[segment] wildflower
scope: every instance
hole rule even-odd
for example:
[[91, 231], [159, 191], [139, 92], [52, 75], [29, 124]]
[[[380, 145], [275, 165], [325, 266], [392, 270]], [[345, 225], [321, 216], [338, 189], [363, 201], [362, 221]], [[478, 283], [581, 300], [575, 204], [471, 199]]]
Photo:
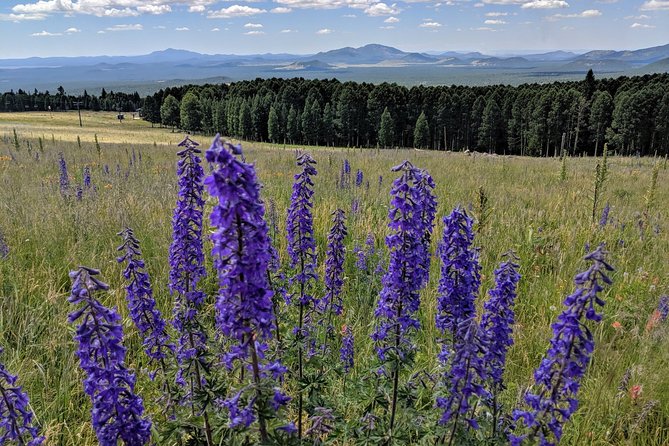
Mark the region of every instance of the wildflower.
[[356, 179], [355, 183], [356, 187], [360, 187], [362, 185], [363, 181], [363, 174], [362, 170], [358, 169], [356, 173]]
[[611, 325], [614, 329], [619, 330], [622, 328], [622, 324], [618, 321], [614, 321]]
[[72, 290], [68, 302], [80, 306], [68, 316], [69, 323], [80, 322], [76, 330], [75, 339], [79, 344], [77, 353], [81, 367], [87, 375], [84, 381], [84, 390], [90, 396], [93, 406], [91, 411], [93, 428], [102, 446], [117, 446], [119, 439], [128, 445], [143, 445], [149, 442], [151, 434], [151, 422], [143, 417], [144, 408], [141, 398], [134, 393], [135, 375], [124, 366], [126, 350], [122, 343], [122, 335], [121, 318], [115, 310], [103, 306], [95, 297], [95, 292], [107, 290], [109, 286], [96, 278], [100, 271], [85, 267], [71, 272]]
[[327, 434], [333, 430], [334, 415], [332, 409], [321, 407], [316, 407], [314, 410], [315, 414], [310, 419], [311, 424], [310, 428], [306, 431], [306, 435], [309, 436], [313, 435], [315, 438], [319, 438]]
[[596, 250], [585, 256], [585, 260], [592, 262], [587, 270], [576, 275], [574, 281], [577, 289], [564, 300], [565, 309], [553, 325], [553, 339], [545, 357], [534, 373], [535, 389], [530, 389], [525, 395], [524, 400], [529, 409], [525, 410], [518, 409], [514, 411], [514, 419], [517, 423], [514, 434], [510, 437], [512, 444], [519, 444], [526, 440], [532, 441], [539, 439], [540, 443], [546, 445], [556, 444], [562, 436], [563, 425], [567, 422], [578, 406], [577, 393], [594, 348], [593, 334], [583, 323], [582, 318], [596, 322], [600, 321], [602, 317], [597, 311], [596, 306], [603, 306], [604, 302], [597, 294], [603, 290], [603, 285], [612, 283], [605, 273], [614, 269], [605, 261], [605, 252], [601, 244]]
[[643, 391], [643, 386], [638, 384], [636, 384], [631, 387], [629, 391], [630, 398], [634, 403], [640, 397]]
[[404, 358], [407, 353], [416, 349], [409, 337], [410, 332], [419, 328], [420, 324], [415, 314], [419, 306], [419, 293], [422, 283], [414, 278], [419, 274], [419, 265], [422, 248], [421, 238], [423, 234], [422, 229], [420, 199], [415, 183], [419, 171], [410, 162], [406, 161], [392, 170], [401, 172], [401, 176], [394, 181], [391, 192], [392, 198], [389, 213], [389, 228], [394, 232], [385, 239], [390, 253], [390, 260], [387, 271], [383, 278], [383, 286], [374, 315], [379, 321], [371, 337], [377, 344], [377, 353], [381, 361], [385, 361], [388, 351], [392, 350], [397, 357]]
[[[232, 154], [242, 150], [223, 143], [217, 134], [206, 154], [207, 161], [215, 166], [214, 172], [204, 180], [210, 194], [219, 199], [211, 215], [211, 222], [215, 230], [211, 238], [213, 243], [212, 254], [219, 278], [219, 293], [216, 303], [218, 328], [232, 343], [223, 358], [224, 363], [231, 371], [237, 362], [250, 371], [249, 376], [256, 388], [253, 397], [243, 398], [244, 388], [223, 403], [230, 413], [231, 427], [242, 425], [248, 427], [257, 419], [259, 423], [260, 435], [263, 443], [267, 441], [266, 416], [260, 388], [261, 380], [266, 370], [278, 371], [278, 364], [268, 366], [262, 355], [267, 348], [267, 342], [271, 339], [275, 321], [272, 302], [273, 293], [268, 282], [268, 266], [270, 259], [270, 242], [267, 224], [264, 218], [265, 208], [260, 196], [260, 188], [253, 166], [237, 159]], [[287, 403], [288, 399], [275, 392], [271, 404], [274, 410]], [[272, 374], [276, 379], [282, 374]]]
[[352, 201], [351, 208], [351, 212], [353, 215], [357, 215], [359, 211], [360, 203], [358, 198], [354, 198]]
[[484, 312], [480, 326], [482, 340], [485, 344], [485, 351], [483, 357], [484, 368], [490, 383], [489, 390], [492, 397], [489, 404], [493, 415], [493, 437], [497, 430], [498, 415], [502, 412], [497, 397], [504, 388], [503, 377], [505, 368], [507, 351], [513, 345], [512, 330], [515, 320], [514, 306], [517, 293], [517, 285], [521, 277], [517, 270], [519, 266], [513, 262], [513, 254], [510, 253], [511, 260], [503, 261], [495, 272], [495, 288], [489, 292], [490, 298], [484, 305]]
[[[166, 324], [159, 310], [157, 309], [148, 273], [144, 271], [145, 265], [141, 257], [139, 242], [135, 237], [131, 228], [126, 228], [117, 234], [123, 238], [123, 243], [116, 249], [123, 254], [117, 258], [118, 263], [127, 262], [126, 267], [123, 273], [124, 278], [129, 281], [126, 287], [126, 294], [130, 316], [141, 335], [145, 352], [151, 362], [159, 362], [165, 372], [165, 358], [174, 353], [175, 347], [171, 342], [166, 330]], [[156, 375], [152, 372], [151, 377]]]
[[374, 255], [375, 251], [375, 241], [374, 234], [370, 232], [367, 237], [365, 243], [365, 249], [357, 248], [355, 251], [357, 257], [356, 264], [356, 268], [363, 272], [368, 272], [369, 264], [370, 258]]
[[669, 314], [669, 295], [665, 295], [659, 298], [658, 311], [660, 315], [660, 320], [664, 322], [667, 318]]
[[609, 220], [610, 207], [611, 206], [607, 203], [603, 209], [599, 223], [600, 228], [602, 228], [606, 226]]
[[85, 189], [90, 189], [91, 185], [91, 175], [90, 168], [89, 166], [85, 166], [83, 172], [83, 185]]
[[332, 227], [328, 235], [325, 269], [325, 280], [326, 293], [319, 303], [320, 310], [324, 313], [331, 311], [336, 315], [341, 315], [343, 309], [342, 304], [341, 292], [343, 286], [344, 260], [345, 252], [344, 239], [347, 234], [344, 211], [338, 209], [333, 212]]
[[[20, 445], [35, 446], [42, 444], [45, 438], [39, 435], [39, 429], [33, 425], [33, 421], [34, 415], [30, 407], [28, 396], [17, 383], [18, 377], [11, 374], [0, 361], [0, 393], [2, 397], [0, 400], [0, 444], [6, 444], [9, 442], [15, 442]], [[4, 352], [0, 346], [0, 354]]]
[[419, 199], [419, 205], [421, 209], [420, 221], [421, 225], [420, 229], [421, 233], [419, 234], [422, 248], [422, 252], [419, 258], [420, 271], [420, 277], [416, 280], [420, 280], [423, 286], [428, 283], [431, 259], [430, 251], [432, 230], [434, 225], [434, 220], [436, 213], [436, 199], [433, 192], [435, 185], [433, 179], [426, 170], [421, 170], [415, 181], [415, 185]]
[[353, 334], [349, 327], [348, 328], [345, 324], [342, 328], [342, 346], [340, 350], [340, 357], [344, 370], [347, 374], [354, 366], [354, 339]]
[[456, 207], [449, 216], [444, 218], [443, 238], [439, 248], [439, 254], [442, 260], [441, 273], [441, 278], [439, 283], [436, 322], [436, 326], [443, 334], [450, 332], [453, 347], [457, 342], [458, 328], [462, 322], [469, 319], [475, 315], [475, 300], [480, 284], [480, 266], [478, 260], [478, 251], [472, 247], [474, 235], [473, 228], [473, 220], [462, 208]]
[[485, 364], [483, 357], [485, 350], [485, 342], [480, 339], [480, 329], [474, 317], [462, 321], [458, 327], [458, 339], [452, 359], [448, 358], [449, 354], [442, 352], [439, 359], [444, 365], [451, 361], [452, 367], [447, 375], [449, 392], [447, 398], [439, 397], [436, 402], [437, 407], [443, 410], [439, 423], [443, 425], [453, 422], [453, 426], [450, 437], [452, 442], [460, 420], [465, 421], [470, 428], [478, 429], [479, 425], [473, 415], [469, 413], [475, 398], [485, 399], [490, 397], [490, 393], [481, 385], [487, 377]]
[[60, 183], [60, 191], [63, 198], [69, 194], [69, 187], [70, 187], [68, 171], [67, 169], [67, 165], [62, 153], [60, 153], [59, 156]]

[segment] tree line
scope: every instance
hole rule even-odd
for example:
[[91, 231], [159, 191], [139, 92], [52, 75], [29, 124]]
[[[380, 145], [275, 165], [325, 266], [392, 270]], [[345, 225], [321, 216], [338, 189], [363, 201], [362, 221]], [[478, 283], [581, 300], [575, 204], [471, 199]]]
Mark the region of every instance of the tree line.
[[47, 111], [57, 112], [77, 109], [99, 111], [134, 112], [141, 108], [143, 101], [138, 92], [131, 93], [113, 92], [108, 92], [103, 88], [99, 96], [89, 94], [86, 90], [80, 95], [67, 94], [63, 87], [59, 86], [54, 93], [48, 91], [40, 92], [36, 89], [31, 93], [20, 89], [16, 92], [12, 91], [3, 93], [0, 99], [0, 112]]
[[[276, 143], [362, 147], [412, 147], [437, 150], [474, 150], [492, 153], [538, 156], [554, 156], [564, 151], [571, 155], [597, 155], [606, 143], [620, 154], [663, 155], [669, 153], [669, 74], [596, 79], [590, 70], [583, 81], [526, 84], [515, 87], [504, 85], [474, 87], [466, 86], [415, 86], [410, 88], [390, 83], [377, 84], [303, 79], [259, 79], [224, 84], [189, 85], [163, 89], [139, 101], [139, 95], [113, 95], [118, 102], [113, 110], [133, 111], [140, 106], [143, 118], [149, 122], [191, 132], [216, 133], [243, 139]], [[95, 100], [100, 108], [103, 99], [90, 96], [90, 109]], [[110, 105], [111, 93], [106, 95], [105, 105]]]

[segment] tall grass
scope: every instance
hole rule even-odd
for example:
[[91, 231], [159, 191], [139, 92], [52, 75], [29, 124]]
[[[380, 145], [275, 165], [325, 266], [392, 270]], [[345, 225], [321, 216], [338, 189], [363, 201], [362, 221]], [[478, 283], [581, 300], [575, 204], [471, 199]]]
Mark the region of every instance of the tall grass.
[[[475, 242], [481, 249], [483, 286], [477, 304], [481, 308], [486, 293], [493, 285], [493, 271], [503, 253], [513, 248], [519, 257], [521, 275], [516, 310], [515, 343], [509, 353], [503, 403], [509, 408], [516, 404], [547, 347], [551, 335], [550, 324], [560, 312], [563, 298], [572, 291], [572, 275], [581, 269], [585, 246], [605, 241], [611, 254], [613, 286], [605, 293], [604, 322], [595, 328], [596, 349], [580, 394], [581, 406], [566, 429], [563, 444], [615, 444], [660, 445], [669, 443], [669, 348], [669, 322], [646, 331], [647, 320], [669, 287], [669, 249], [666, 170], [653, 169], [654, 161], [611, 157], [607, 160], [607, 185], [598, 201], [610, 203], [613, 223], [601, 228], [592, 219], [592, 188], [596, 159], [571, 159], [568, 176], [560, 178], [558, 160], [500, 157], [438, 152], [309, 148], [318, 165], [315, 192], [314, 223], [319, 261], [319, 277], [323, 276], [326, 237], [332, 212], [339, 207], [349, 214], [344, 293], [345, 320], [356, 339], [356, 373], [365, 372], [374, 351], [369, 337], [374, 323], [373, 310], [380, 286], [380, 275], [364, 273], [355, 267], [354, 245], [362, 245], [371, 231], [385, 262], [384, 242], [392, 167], [405, 159], [429, 171], [435, 179], [438, 208], [436, 234], [442, 234], [441, 218], [459, 203], [483, 221]], [[171, 216], [176, 197], [175, 158], [177, 135], [136, 122], [119, 125], [110, 130], [104, 114], [92, 115], [83, 131], [59, 115], [47, 125], [47, 117], [18, 122], [10, 115], [0, 116], [0, 229], [9, 247], [9, 255], [0, 261], [0, 343], [6, 350], [7, 367], [19, 375], [49, 444], [91, 445], [96, 443], [89, 421], [89, 403], [81, 388], [81, 376], [67, 319], [68, 271], [80, 264], [98, 267], [111, 288], [104, 304], [117, 306], [124, 319], [129, 366], [138, 370], [138, 392], [145, 397], [148, 413], [160, 421], [163, 410], [150, 402], [159, 389], [140, 372], [146, 365], [139, 338], [128, 316], [123, 293], [122, 266], [115, 261], [118, 230], [130, 225], [139, 238], [161, 312], [171, 314], [171, 299], [167, 290]], [[282, 263], [286, 264], [285, 215], [289, 204], [295, 157], [295, 148], [248, 143], [244, 147], [247, 160], [255, 162], [266, 202], [276, 202], [281, 236], [277, 240]], [[417, 367], [434, 369], [439, 348], [434, 323], [439, 264], [433, 261], [430, 282], [422, 295]], [[82, 200], [61, 197], [59, 190], [58, 153], [64, 153], [73, 186], [81, 183], [84, 165], [90, 167], [94, 190], [85, 192]], [[360, 168], [371, 185], [342, 190], [336, 186], [344, 159], [350, 160], [353, 172]], [[348, 404], [346, 417], [360, 417], [363, 409], [341, 391], [351, 385], [327, 389]], [[641, 395], [634, 398], [617, 388], [629, 369], [629, 386], [643, 385]], [[217, 287], [212, 265], [207, 263], [206, 291], [213, 295]], [[27, 140], [41, 152], [15, 149], [14, 127], [22, 149]], [[354, 198], [359, 201], [358, 213], [350, 212]], [[204, 146], [209, 144], [209, 137], [195, 137]], [[99, 135], [100, 152], [96, 148], [93, 135]], [[648, 190], [655, 205], [648, 207]], [[436, 248], [438, 237], [433, 237], [432, 250]]]

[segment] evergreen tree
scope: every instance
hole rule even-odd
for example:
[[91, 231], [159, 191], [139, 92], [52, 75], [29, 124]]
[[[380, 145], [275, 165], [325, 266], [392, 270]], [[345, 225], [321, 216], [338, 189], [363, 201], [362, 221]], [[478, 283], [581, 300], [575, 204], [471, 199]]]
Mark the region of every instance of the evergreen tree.
[[611, 126], [612, 115], [614, 106], [613, 99], [607, 91], [596, 91], [593, 96], [590, 112], [589, 127], [595, 143], [595, 149], [594, 156], [597, 156], [600, 142], [603, 142], [606, 131]]
[[326, 145], [334, 145], [335, 135], [335, 118], [333, 109], [329, 101], [325, 106], [323, 113], [321, 129], [321, 134], [324, 141]]
[[297, 110], [292, 105], [288, 114], [287, 123], [287, 127], [286, 131], [288, 140], [293, 144], [297, 142], [299, 138], [300, 132], [298, 115]]
[[494, 97], [491, 96], [488, 100], [482, 116], [482, 120], [478, 135], [479, 147], [487, 148], [490, 153], [495, 151], [497, 147], [497, 143], [500, 137], [502, 130], [502, 121], [501, 110]]
[[150, 95], [145, 98], [144, 103], [142, 109], [142, 113], [143, 119], [151, 123], [153, 128], [155, 123], [161, 123], [160, 104], [155, 100], [154, 96]]
[[424, 112], [421, 112], [416, 122], [414, 133], [414, 147], [419, 148], [429, 148], [430, 137], [429, 126], [427, 118]]
[[161, 121], [164, 126], [172, 127], [172, 131], [180, 125], [180, 105], [178, 100], [172, 95], [168, 95], [163, 102], [160, 108]]
[[243, 100], [240, 107], [239, 113], [238, 130], [238, 134], [241, 138], [246, 139], [252, 139], [253, 125], [251, 113], [248, 101]]
[[378, 137], [378, 141], [380, 146], [384, 148], [392, 147], [394, 139], [394, 123], [392, 119], [391, 115], [387, 107], [386, 107], [383, 112], [380, 119], [380, 123]]
[[269, 140], [273, 143], [277, 143], [281, 141], [282, 135], [280, 123], [278, 115], [273, 105], [270, 108], [268, 120], [268, 130]]
[[202, 113], [199, 99], [193, 91], [188, 91], [181, 101], [180, 110], [181, 127], [188, 131], [194, 132], [201, 129], [201, 125]]

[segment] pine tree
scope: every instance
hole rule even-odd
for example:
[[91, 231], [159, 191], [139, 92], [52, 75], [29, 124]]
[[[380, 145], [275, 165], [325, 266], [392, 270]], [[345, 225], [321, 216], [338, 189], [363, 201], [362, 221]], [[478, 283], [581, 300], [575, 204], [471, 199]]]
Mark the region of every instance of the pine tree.
[[268, 130], [269, 140], [273, 143], [278, 143], [282, 138], [281, 129], [278, 115], [273, 105], [270, 108], [268, 120]]
[[180, 105], [178, 100], [174, 96], [168, 95], [163, 102], [160, 108], [161, 121], [163, 125], [171, 127], [173, 132], [175, 127], [179, 126], [180, 122]]
[[419, 148], [429, 148], [430, 137], [429, 126], [425, 113], [422, 111], [417, 120], [414, 132], [414, 147]]
[[391, 115], [387, 107], [386, 107], [383, 112], [380, 119], [380, 124], [379, 129], [378, 140], [381, 147], [386, 148], [393, 146], [394, 136], [394, 123], [392, 119]]
[[180, 107], [180, 119], [182, 128], [188, 131], [194, 132], [201, 129], [202, 112], [200, 102], [197, 96], [192, 91], [188, 91], [182, 99]]

